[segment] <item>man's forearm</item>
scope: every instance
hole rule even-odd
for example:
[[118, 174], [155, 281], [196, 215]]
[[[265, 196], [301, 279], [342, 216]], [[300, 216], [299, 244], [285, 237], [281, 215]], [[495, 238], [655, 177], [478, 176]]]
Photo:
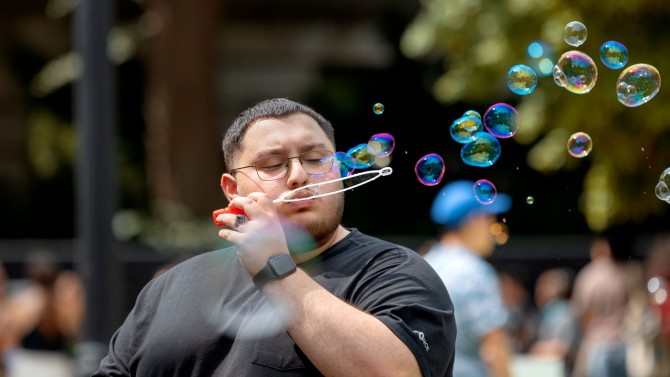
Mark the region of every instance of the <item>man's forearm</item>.
[[421, 376], [422, 374], [414, 356], [407, 346], [384, 324], [372, 315], [363, 312], [341, 300], [324, 289], [300, 269], [296, 273], [284, 279], [270, 283], [264, 288], [264, 292], [272, 302], [279, 304], [292, 315], [288, 329], [292, 338], [315, 366], [326, 376]]

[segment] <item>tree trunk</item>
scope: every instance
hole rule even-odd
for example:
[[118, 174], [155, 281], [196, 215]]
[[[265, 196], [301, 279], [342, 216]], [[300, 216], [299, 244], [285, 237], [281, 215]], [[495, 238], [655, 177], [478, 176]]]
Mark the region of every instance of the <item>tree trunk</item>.
[[223, 159], [220, 150], [221, 133], [217, 124], [215, 72], [216, 64], [216, 44], [219, 28], [221, 0], [148, 0], [145, 4], [159, 28], [158, 33], [148, 40], [146, 55], [146, 90], [145, 117], [147, 125], [146, 145], [147, 157], [147, 177], [151, 203], [171, 203], [184, 205], [198, 215], [208, 212], [221, 205], [222, 197], [218, 182], [223, 169]]

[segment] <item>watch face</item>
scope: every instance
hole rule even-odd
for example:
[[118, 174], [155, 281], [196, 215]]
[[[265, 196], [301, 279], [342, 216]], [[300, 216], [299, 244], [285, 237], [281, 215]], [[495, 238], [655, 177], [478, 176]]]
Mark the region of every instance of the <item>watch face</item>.
[[269, 259], [268, 263], [276, 276], [281, 277], [288, 275], [296, 270], [296, 266], [289, 254], [280, 254]]

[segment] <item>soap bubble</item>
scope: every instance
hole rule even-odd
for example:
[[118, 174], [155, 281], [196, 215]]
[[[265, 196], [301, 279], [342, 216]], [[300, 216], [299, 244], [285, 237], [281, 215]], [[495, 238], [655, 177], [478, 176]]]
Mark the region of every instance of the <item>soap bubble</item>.
[[335, 153], [335, 157], [338, 162], [341, 177], [346, 177], [352, 175], [356, 167], [356, 162], [352, 156], [344, 152], [339, 151]]
[[586, 156], [591, 152], [592, 148], [592, 141], [591, 137], [587, 134], [583, 132], [578, 132], [571, 135], [567, 143], [567, 147], [569, 154], [573, 156], [573, 157], [582, 158]]
[[347, 154], [351, 156], [354, 160], [356, 169], [363, 169], [368, 168], [374, 164], [376, 160], [376, 156], [369, 152], [368, 143], [362, 143], [348, 150]]
[[485, 179], [479, 179], [473, 186], [473, 193], [476, 200], [480, 203], [485, 205], [492, 204], [495, 200], [497, 196], [497, 189], [493, 183]]
[[609, 41], [602, 44], [599, 53], [601, 60], [606, 67], [613, 69], [618, 69], [624, 67], [628, 60], [628, 51], [624, 45], [616, 41]]
[[444, 160], [437, 154], [431, 153], [424, 156], [418, 160], [415, 166], [415, 172], [418, 179], [421, 183], [427, 186], [433, 186], [439, 184], [444, 174], [445, 168]]
[[530, 205], [534, 204], [534, 197], [532, 196], [527, 196], [526, 201], [527, 204]]
[[634, 107], [639, 106], [651, 100], [659, 91], [661, 84], [661, 78], [657, 69], [651, 65], [645, 64], [635, 64], [622, 71], [617, 81], [616, 90], [619, 102], [629, 107]]
[[497, 138], [486, 132], [480, 132], [474, 135], [474, 140], [466, 144], [461, 148], [460, 155], [463, 162], [470, 166], [485, 167], [493, 165], [498, 159], [501, 153], [501, 146], [497, 139]]
[[484, 127], [494, 136], [500, 138], [510, 138], [518, 131], [519, 125], [519, 119], [518, 114], [515, 108], [505, 103], [498, 103], [489, 107], [483, 116], [484, 122]]
[[395, 146], [395, 141], [394, 137], [390, 134], [386, 133], [379, 133], [374, 135], [369, 139], [368, 144], [369, 152], [377, 157], [385, 157], [391, 154]]
[[384, 111], [384, 105], [380, 103], [375, 103], [373, 106], [373, 112], [377, 115], [381, 115]]
[[462, 115], [465, 116], [471, 116], [477, 118], [481, 120], [481, 116], [478, 111], [472, 110], [468, 110]]
[[597, 68], [593, 60], [586, 54], [582, 52], [573, 50], [565, 53], [560, 57], [553, 69], [553, 75], [555, 83], [571, 92], [578, 94], [583, 94], [587, 93], [595, 86], [597, 79]]
[[659, 178], [659, 182], [657, 183], [655, 191], [656, 191], [656, 195], [659, 199], [670, 202], [670, 168], [666, 168]]
[[587, 38], [587, 30], [586, 26], [582, 23], [578, 21], [571, 21], [565, 26], [563, 36], [566, 43], [570, 45], [575, 47], [579, 46], [585, 42]]
[[454, 121], [450, 127], [450, 134], [455, 141], [459, 143], [466, 143], [471, 141], [474, 139], [474, 135], [482, 130], [482, 123], [481, 119], [471, 116], [464, 116]]
[[511, 67], [507, 74], [507, 84], [509, 88], [513, 93], [521, 95], [526, 95], [531, 93], [536, 88], [538, 80], [537, 75], [533, 69], [523, 64], [519, 64]]

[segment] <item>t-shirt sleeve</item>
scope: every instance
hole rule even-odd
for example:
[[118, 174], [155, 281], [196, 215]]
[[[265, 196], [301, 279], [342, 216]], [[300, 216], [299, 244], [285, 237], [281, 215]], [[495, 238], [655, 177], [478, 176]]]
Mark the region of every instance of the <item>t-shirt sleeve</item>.
[[352, 303], [375, 316], [395, 333], [408, 347], [414, 355], [425, 377], [450, 376], [453, 367], [454, 347], [456, 332], [453, 307], [446, 288], [432, 268], [420, 257], [411, 251], [390, 250], [379, 256], [367, 271], [365, 276], [359, 283], [360, 292]]
[[155, 278], [142, 291], [139, 295], [133, 308], [123, 323], [112, 336], [109, 345], [108, 354], [103, 358], [97, 371], [93, 373], [91, 377], [112, 377], [132, 376], [130, 363], [136, 352], [137, 347], [141, 342], [145, 334], [155, 306], [155, 302], [154, 298], [158, 295], [158, 285]]

